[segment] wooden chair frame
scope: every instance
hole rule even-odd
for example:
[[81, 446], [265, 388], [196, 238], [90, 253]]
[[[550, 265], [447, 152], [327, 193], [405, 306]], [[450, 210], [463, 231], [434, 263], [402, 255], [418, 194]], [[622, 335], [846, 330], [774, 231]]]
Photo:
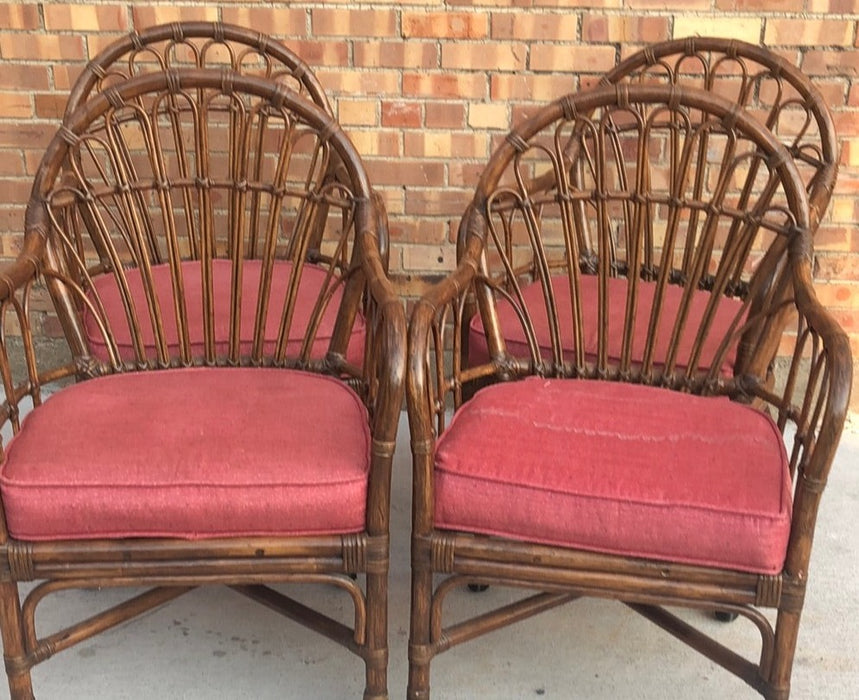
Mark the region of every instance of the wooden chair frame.
[[[30, 403], [37, 408], [50, 393], [67, 382], [121, 372], [158, 372], [161, 368], [195, 366], [285, 367], [340, 378], [355, 390], [368, 408], [372, 441], [365, 528], [362, 532], [319, 536], [241, 537], [192, 540], [163, 538], [74, 541], [20, 541], [11, 536], [0, 506], [0, 623], [11, 695], [16, 700], [33, 698], [30, 670], [45, 659], [202, 585], [222, 584], [337, 642], [364, 660], [366, 670], [365, 698], [387, 698], [387, 585], [389, 562], [389, 509], [391, 462], [403, 393], [405, 329], [404, 310], [385, 272], [377, 224], [382, 218], [358, 153], [331, 115], [276, 81], [224, 71], [195, 69], [149, 73], [123, 82], [94, 97], [71, 114], [49, 146], [35, 178], [20, 256], [0, 271], [0, 311], [4, 329], [17, 325], [22, 338], [0, 335], [0, 371], [6, 396], [0, 409], [4, 425], [15, 434], [27, 429], [22, 417]], [[327, 215], [339, 208], [347, 212], [337, 225], [350, 240], [339, 260], [330, 260], [330, 275], [342, 276], [343, 295], [333, 336], [323, 357], [310, 356], [307, 339], [299, 356], [272, 351], [239, 355], [235, 324], [225, 352], [208, 336], [200, 356], [160, 349], [156, 356], [138, 353], [133, 360], [113, 352], [108, 362], [93, 357], [79, 321], [84, 286], [98, 270], [76, 263], [75, 246], [90, 220], [83, 216], [80, 231], [61, 230], [69, 200], [85, 209], [100, 196], [128, 204], [127, 213], [145, 199], [135, 199], [138, 186], [158, 194], [177, 187], [176, 202], [210, 202], [207, 187], [230, 187], [236, 203], [258, 184], [247, 178], [230, 183], [175, 176], [156, 182], [130, 180], [92, 193], [68, 187], [70, 153], [88, 139], [90, 125], [128, 110], [140, 123], [153, 125], [142, 105], [181, 98], [198, 110], [195, 119], [205, 119], [200, 100], [208, 95], [239, 106], [243, 98], [256, 105], [257, 114], [272, 114], [318, 138], [317, 157], [338, 160], [345, 176], [334, 185], [320, 177], [306, 203], [328, 201], [335, 206], [316, 209]], [[39, 636], [35, 627], [35, 612], [42, 600], [61, 590], [148, 586], [149, 590], [65, 629]], [[270, 586], [276, 583], [331, 584], [345, 593], [354, 604], [354, 623], [344, 624], [291, 598]], [[72, 358], [58, 365], [44, 364], [41, 350], [34, 338], [45, 300], [46, 283], [63, 324]], [[366, 318], [367, 334], [362, 364], [355, 366], [346, 359], [349, 329], [359, 311]], [[214, 240], [214, 214], [199, 218], [202, 240]], [[21, 605], [18, 583], [37, 581]], [[115, 163], [133, 161], [116, 143]], [[209, 261], [216, 246], [203, 244], [202, 265]], [[189, 200], [178, 194], [183, 186], [197, 193]], [[314, 231], [312, 223], [304, 225], [305, 237]], [[197, 155], [204, 159], [210, 151], [204, 146]], [[144, 147], [154, 154], [158, 147], [149, 142]], [[110, 338], [111, 326], [102, 324], [102, 331]], [[233, 302], [241, 291], [233, 286]], [[298, 244], [296, 267], [302, 258]], [[316, 330], [312, 322], [307, 338]]]
[[[512, 131], [487, 164], [459, 231], [457, 269], [425, 294], [415, 307], [410, 321], [407, 396], [413, 456], [412, 604], [408, 698], [429, 698], [431, 659], [461, 643], [586, 595], [625, 603], [773, 700], [787, 698], [818, 507], [847, 411], [852, 371], [848, 338], [815, 297], [811, 282], [811, 233], [806, 191], [790, 155], [767, 129], [734, 104], [704, 91], [676, 87], [632, 85], [597, 89], [559, 99]], [[532, 376], [642, 383], [707, 396], [725, 396], [771, 413], [781, 431], [793, 424], [795, 437], [786, 434], [795, 499], [790, 538], [783, 570], [774, 576], [558, 547], [437, 528], [434, 517], [434, 457], [438, 438], [470, 395], [468, 389], [475, 381], [510, 381]], [[609, 154], [614, 147], [612, 110], [651, 113], [661, 109], [687, 125], [695, 121], [689, 114], [698, 111], [731, 141], [743, 134], [771, 175], [768, 196], [781, 191], [776, 220], [754, 205], [742, 220], [754, 228], [772, 227], [778, 250], [765, 274], [758, 270], [751, 287], [759, 299], [736, 336], [741, 348], [728, 376], [723, 372], [724, 350], [704, 368], [675, 364], [676, 338], [661, 356], [635, 362], [628, 356], [608, 358], [606, 323], [598, 327], [600, 353], [588, 358], [579, 344], [573, 357], [565, 356], [556, 332], [550, 356], [542, 355], [532, 334], [526, 356], [512, 354], [496, 318], [499, 301], [511, 299], [526, 329], [535, 311], [517, 302], [516, 271], [504, 251], [506, 212], [521, 213], [545, 297], [551, 326], [557, 315], [546, 280], [551, 273], [566, 275], [572, 288], [582, 272], [576, 247], [575, 202], [593, 204], [597, 231], [609, 232], [605, 203], [616, 199], [636, 210], [651, 201], [650, 180], [645, 174], [625, 187], [603, 188], [600, 174], [610, 160], [594, 158], [591, 190], [566, 174], [565, 145], [576, 141], [555, 138], [555, 147], [544, 145], [555, 185], [534, 191], [523, 162], [542, 130], [551, 134], [540, 144], [550, 144], [553, 125], [570, 124], [564, 134], [604, 126], [601, 143]], [[666, 610], [665, 606], [729, 611], [750, 620], [762, 636], [760, 660], [750, 661]], [[464, 585], [504, 586], [531, 593], [517, 601], [454, 624], [444, 623], [445, 596]], [[566, 266], [552, 267], [541, 241], [540, 204], [553, 203], [564, 212]], [[486, 363], [470, 366], [462, 361], [465, 327], [475, 307], [482, 316], [490, 357]], [[769, 374], [778, 347], [791, 347], [785, 380], [774, 385]], [[704, 283], [701, 267], [694, 278], [657, 271], [658, 286]], [[737, 211], [713, 201], [701, 207], [715, 217], [737, 218]], [[601, 280], [629, 273], [612, 267], [599, 255], [595, 272]], [[684, 205], [685, 191], [661, 199], [668, 208]], [[512, 286], [506, 286], [493, 271], [500, 257]], [[684, 163], [672, 159], [673, 174], [694, 167], [695, 157]], [[715, 289], [730, 295], [725, 275], [716, 274]], [[637, 164], [647, 167], [647, 148], [640, 147]], [[582, 337], [581, 317], [571, 319], [573, 332]], [[774, 627], [763, 612], [769, 608], [778, 615]], [[632, 337], [629, 314], [622, 335]], [[785, 346], [787, 326], [797, 335]], [[606, 318], [605, 301], [600, 298], [600, 318]], [[607, 239], [599, 250], [609, 251]]]

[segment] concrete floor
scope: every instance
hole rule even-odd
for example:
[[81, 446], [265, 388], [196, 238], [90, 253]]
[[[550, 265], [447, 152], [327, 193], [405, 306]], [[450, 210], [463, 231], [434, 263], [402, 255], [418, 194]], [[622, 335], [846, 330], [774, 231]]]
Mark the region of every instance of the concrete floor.
[[[120, 700], [244, 698], [252, 699], [359, 698], [363, 687], [361, 662], [332, 643], [223, 588], [199, 589], [144, 617], [54, 657], [34, 670], [34, 690], [40, 700], [110, 699]], [[436, 658], [431, 669], [434, 699], [642, 699], [689, 698], [721, 700], [757, 697], [749, 688], [618, 603], [583, 600], [454, 649]], [[853, 699], [859, 695], [859, 425], [855, 420], [844, 436], [820, 515], [810, 583], [793, 676], [793, 698]], [[409, 456], [407, 431], [403, 423], [396, 460], [393, 505], [389, 690], [392, 698], [404, 698], [407, 671], [408, 603]], [[48, 628], [61, 621], [64, 605], [80, 611], [121, 595], [113, 591], [68, 593], [46, 602], [40, 618]], [[745, 645], [754, 657], [757, 633], [741, 620], [725, 626], [693, 611], [687, 617], [716, 631], [725, 639]], [[492, 588], [484, 594], [453, 594], [452, 607], [464, 612], [508, 594]], [[326, 610], [338, 605], [347, 619], [351, 611], [347, 601], [331, 588], [307, 588], [307, 601], [324, 600]], [[9, 697], [4, 686], [0, 698]]]

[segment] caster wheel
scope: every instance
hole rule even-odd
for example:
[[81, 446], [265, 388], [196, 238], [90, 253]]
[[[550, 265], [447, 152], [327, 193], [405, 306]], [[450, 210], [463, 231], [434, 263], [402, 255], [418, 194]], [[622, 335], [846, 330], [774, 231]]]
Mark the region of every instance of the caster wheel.
[[731, 612], [722, 610], [718, 610], [714, 612], [714, 617], [719, 621], [724, 623], [728, 623], [733, 621], [737, 619], [738, 613]]

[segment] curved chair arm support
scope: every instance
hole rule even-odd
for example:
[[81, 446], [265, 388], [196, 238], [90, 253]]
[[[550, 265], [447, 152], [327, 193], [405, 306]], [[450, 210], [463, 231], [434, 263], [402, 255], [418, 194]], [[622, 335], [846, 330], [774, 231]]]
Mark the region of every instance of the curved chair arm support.
[[[817, 347], [810, 347], [812, 355], [808, 372], [809, 380], [791, 403], [799, 407], [798, 426], [795, 449], [804, 446], [805, 452], [795, 476], [795, 490], [791, 534], [785, 566], [786, 573], [804, 579], [807, 574], [816, 520], [821, 497], [825, 488], [849, 407], [853, 368], [849, 339], [828, 311], [817, 299], [812, 284], [811, 261], [805, 256], [793, 268], [796, 301], [801, 320], [807, 326], [809, 342]], [[801, 361], [797, 351], [794, 362]]]

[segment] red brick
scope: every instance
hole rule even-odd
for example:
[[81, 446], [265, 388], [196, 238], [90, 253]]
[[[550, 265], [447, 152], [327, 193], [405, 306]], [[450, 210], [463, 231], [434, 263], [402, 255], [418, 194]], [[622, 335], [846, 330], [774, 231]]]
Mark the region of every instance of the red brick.
[[395, 12], [386, 10], [347, 10], [313, 9], [311, 14], [313, 35], [326, 35], [356, 37], [388, 37], [397, 35], [397, 17]]
[[841, 137], [855, 136], [859, 135], [859, 111], [851, 110], [849, 111], [839, 111], [833, 113], [833, 120], [836, 131]]
[[818, 50], [811, 50], [806, 52], [801, 67], [806, 74], [813, 75], [828, 75], [832, 76], [841, 75], [854, 77], [859, 75], [859, 51], [855, 50], [836, 51]]
[[814, 268], [814, 277], [817, 279], [840, 279], [845, 280], [850, 279], [855, 280], [859, 279], [859, 256], [854, 255], [850, 256], [838, 253], [832, 253], [822, 252], [815, 255]]
[[329, 68], [335, 66], [349, 66], [349, 46], [341, 41], [328, 41], [317, 39], [308, 39], [302, 40], [292, 39], [284, 41], [288, 48], [294, 52], [304, 61], [316, 70], [316, 66], [324, 66]]
[[710, 0], [625, 0], [625, 7], [629, 9], [660, 10], [677, 10], [681, 11], [700, 10], [710, 10]]
[[826, 46], [847, 46], [853, 44], [854, 30], [854, 22], [846, 20], [824, 19], [791, 19], [769, 18], [766, 22], [766, 28], [764, 40], [769, 45]]
[[479, 39], [487, 37], [489, 21], [486, 14], [455, 12], [404, 12], [402, 16], [402, 35], [407, 38], [438, 38], [461, 39]]
[[107, 48], [111, 44], [117, 40], [126, 36], [126, 33], [96, 33], [87, 35], [87, 52], [89, 58], [93, 58]]
[[471, 199], [473, 191], [470, 187], [460, 190], [452, 188], [441, 190], [436, 189], [420, 190], [412, 189], [407, 191], [405, 211], [406, 214], [431, 216], [435, 215], [452, 216], [460, 217]]
[[531, 47], [530, 68], [536, 71], [541, 71], [590, 72], [597, 71], [604, 72], [611, 68], [616, 62], [616, 52], [614, 48], [609, 46], [577, 46], [545, 45], [541, 44]]
[[64, 92], [68, 92], [74, 82], [80, 74], [84, 67], [84, 63], [78, 63], [74, 64], [54, 64], [51, 70], [53, 77], [53, 84], [56, 89]]
[[856, 8], [855, 0], [807, 0], [807, 11], [812, 13], [833, 14], [856, 14]]
[[442, 182], [444, 177], [444, 164], [438, 161], [433, 162], [422, 159], [403, 158], [393, 161], [389, 158], [381, 159], [368, 158], [364, 160], [371, 180], [375, 186], [397, 186], [401, 187], [424, 186], [432, 186]]
[[64, 94], [34, 94], [35, 112], [37, 117], [45, 119], [62, 119], [68, 97]]
[[460, 102], [427, 102], [425, 106], [425, 125], [429, 128], [452, 129], [460, 129], [465, 127], [466, 119], [466, 108], [464, 104]]
[[583, 18], [582, 33], [583, 40], [592, 43], [618, 43], [626, 45], [632, 42], [647, 43], [668, 40], [671, 36], [671, 28], [669, 18], [665, 17], [628, 17], [588, 14]]
[[463, 70], [520, 71], [525, 68], [527, 57], [527, 47], [521, 43], [507, 43], [477, 44], [469, 42], [457, 42], [442, 44], [442, 69], [454, 71]]
[[0, 181], [0, 192], [2, 192], [3, 201], [9, 203], [19, 203], [26, 204], [29, 198], [32, 187], [32, 182], [28, 179], [5, 179]]
[[580, 81], [577, 75], [568, 73], [548, 74], [533, 74], [523, 73], [511, 75], [493, 75], [491, 81], [491, 98], [495, 101], [524, 101], [547, 102], [578, 89]]
[[159, 24], [182, 21], [215, 21], [219, 20], [217, 7], [185, 6], [170, 5], [144, 6], [135, 5], [132, 9], [134, 25], [138, 30]]
[[401, 143], [398, 131], [374, 128], [369, 130], [348, 129], [348, 134], [356, 149], [363, 156], [370, 157], [374, 156], [397, 157], [402, 155]]
[[408, 42], [394, 41], [379, 41], [355, 42], [353, 51], [355, 66], [397, 68], [407, 68], [411, 69], [422, 68], [435, 69], [439, 64], [439, 50], [436, 42], [426, 42], [413, 40]]
[[44, 3], [45, 28], [49, 30], [56, 31], [80, 31], [95, 32], [107, 30], [112, 31], [127, 31], [129, 27], [128, 14], [125, 6], [119, 5], [56, 4]]
[[578, 34], [578, 27], [580, 18], [578, 13], [541, 13], [497, 13], [492, 16], [492, 36], [496, 39], [504, 39], [550, 41], [575, 41]]
[[403, 269], [419, 271], [441, 270], [450, 271], [455, 267], [455, 251], [447, 243], [438, 245], [411, 245], [403, 250]]
[[823, 223], [816, 231], [814, 241], [816, 251], [840, 251], [844, 252], [849, 250], [851, 230], [847, 227]]
[[7, 122], [0, 122], [0, 148], [12, 147], [31, 148], [43, 151], [54, 134], [57, 125], [53, 123], [41, 123], [24, 121], [15, 123]]
[[[575, 4], [575, 8], [610, 8], [617, 9], [623, 7], [623, 0], [578, 0]], [[533, 0], [534, 7], [543, 8], [554, 8], [569, 9], [570, 5], [570, 0]]]
[[370, 99], [345, 99], [341, 98], [338, 102], [337, 118], [341, 125], [346, 126], [378, 126], [379, 122], [377, 112], [377, 101]]
[[449, 175], [449, 182], [452, 187], [475, 187], [485, 167], [485, 159], [478, 162], [470, 162], [454, 161], [450, 163], [448, 167]]
[[729, 16], [719, 15], [703, 18], [698, 15], [678, 15], [674, 17], [673, 38], [679, 38], [704, 34], [729, 37], [739, 39], [754, 44], [759, 44], [763, 22], [759, 16], [744, 15], [740, 16]]
[[5, 149], [0, 152], [0, 177], [13, 177], [26, 175], [23, 160], [19, 149]]
[[0, 26], [4, 30], [35, 30], [40, 28], [39, 7], [36, 3], [32, 3], [6, 2], [0, 6]]
[[418, 73], [404, 72], [402, 82], [402, 91], [404, 95], [419, 97], [472, 99], [485, 97], [487, 93], [488, 83], [486, 76], [482, 74], [471, 74], [450, 72], [440, 73], [422, 72]]
[[50, 87], [49, 68], [42, 65], [29, 65], [4, 62], [0, 71], [0, 89], [37, 90], [46, 90]]
[[815, 291], [820, 302], [828, 308], [859, 309], [859, 283], [855, 283], [840, 282], [834, 283], [822, 281], [818, 281], [815, 285]]
[[[257, 28], [261, 31], [277, 37], [308, 37], [308, 30], [309, 16], [307, 10], [281, 7], [271, 8], [253, 6], [249, 7], [223, 7], [222, 12], [222, 20], [227, 23], [235, 24], [241, 26]], [[306, 60], [305, 54], [299, 54]]]
[[382, 102], [382, 111], [381, 122], [383, 126], [413, 128], [421, 126], [423, 118], [422, 115], [422, 106], [420, 102], [393, 101]]
[[456, 7], [490, 7], [494, 8], [499, 7], [522, 8], [530, 7], [534, 4], [533, 0], [448, 0], [448, 5]]
[[351, 97], [362, 95], [372, 95], [399, 94], [399, 73], [390, 70], [382, 71], [361, 71], [345, 69], [337, 70], [326, 69], [316, 71], [317, 76], [328, 92], [345, 94]]
[[486, 133], [472, 132], [453, 132], [449, 130], [424, 130], [417, 132], [405, 132], [404, 137], [404, 153], [407, 157], [424, 158], [443, 158], [448, 160], [455, 156], [459, 158], [486, 158], [488, 154], [487, 149], [488, 142]]
[[716, 9], [724, 11], [732, 11], [753, 12], [757, 14], [762, 14], [766, 12], [796, 12], [804, 10], [805, 0], [716, 0]]
[[85, 56], [83, 37], [79, 36], [49, 34], [8, 34], [0, 36], [0, 55], [5, 59], [22, 59], [51, 61], [84, 60]]

